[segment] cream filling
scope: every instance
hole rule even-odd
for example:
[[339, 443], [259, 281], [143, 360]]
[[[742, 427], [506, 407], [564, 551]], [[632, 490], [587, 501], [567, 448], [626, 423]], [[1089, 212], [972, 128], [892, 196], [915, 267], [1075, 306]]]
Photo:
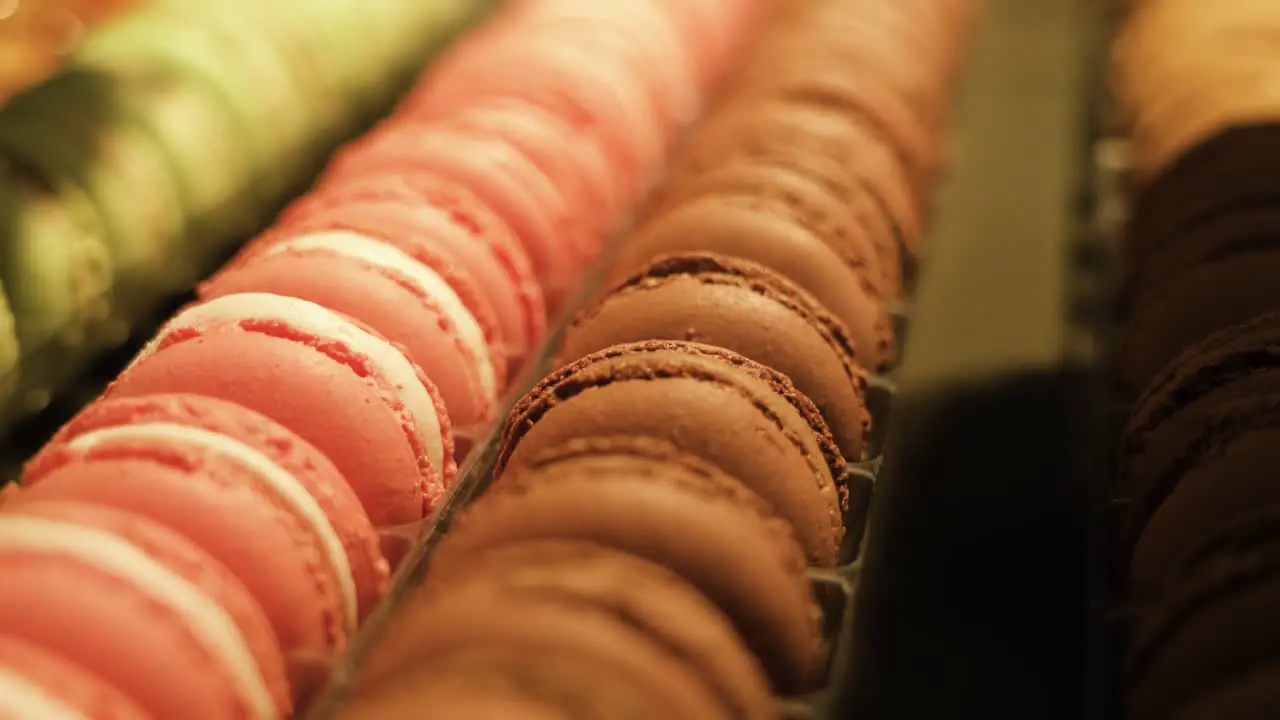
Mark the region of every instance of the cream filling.
[[255, 659], [237, 624], [228, 612], [199, 588], [149, 556], [138, 547], [108, 532], [60, 521], [15, 515], [9, 515], [0, 520], [0, 551], [23, 550], [57, 554], [73, 558], [127, 581], [142, 593], [171, 610], [173, 614], [224, 667], [250, 709], [251, 716], [268, 720], [276, 717], [277, 711], [270, 691]]
[[482, 328], [457, 294], [439, 274], [394, 246], [349, 231], [333, 231], [313, 234], [290, 239], [272, 247], [264, 254], [268, 256], [291, 250], [322, 250], [358, 260], [394, 273], [412, 284], [436, 303], [457, 330], [459, 338], [478, 361], [479, 380], [487, 398], [495, 398], [499, 391], [490, 353]]
[[348, 633], [354, 633], [358, 622], [358, 601], [351, 567], [340, 536], [319, 504], [294, 475], [255, 448], [230, 437], [207, 430], [173, 423], [160, 422], [112, 427], [97, 429], [73, 439], [66, 446], [72, 450], [85, 451], [114, 442], [155, 441], [195, 446], [231, 460], [249, 470], [272, 490], [308, 527], [319, 542], [323, 553], [339, 584]]
[[344, 345], [368, 360], [378, 378], [392, 388], [399, 399], [408, 410], [427, 451], [428, 459], [439, 473], [445, 471], [441, 422], [426, 386], [419, 380], [415, 367], [394, 345], [363, 330], [342, 316], [317, 304], [295, 298], [265, 293], [243, 293], [223, 296], [188, 309], [177, 316], [170, 322], [156, 342], [175, 329], [194, 327], [210, 323], [254, 320], [278, 322], [305, 333]]
[[20, 718], [39, 718], [43, 720], [92, 720], [89, 716], [68, 705], [28, 679], [9, 670], [0, 670], [0, 716]]

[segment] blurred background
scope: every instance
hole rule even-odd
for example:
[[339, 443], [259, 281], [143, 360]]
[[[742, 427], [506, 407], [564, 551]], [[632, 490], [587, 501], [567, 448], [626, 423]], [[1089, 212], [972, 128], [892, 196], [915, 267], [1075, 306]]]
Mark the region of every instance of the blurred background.
[[57, 65], [60, 59], [73, 45], [84, 29], [134, 4], [136, 0], [0, 0], [0, 101], [45, 76]]

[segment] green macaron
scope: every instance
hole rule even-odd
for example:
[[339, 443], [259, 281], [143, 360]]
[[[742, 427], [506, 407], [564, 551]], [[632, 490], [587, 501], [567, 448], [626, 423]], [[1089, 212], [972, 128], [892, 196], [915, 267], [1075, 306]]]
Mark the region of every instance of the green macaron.
[[[72, 187], [51, 190], [12, 165], [0, 161], [0, 276], [14, 320], [17, 341], [27, 356], [53, 345], [72, 353], [92, 340], [93, 328], [109, 315], [112, 281], [110, 257], [92, 203]], [[6, 344], [0, 338], [0, 350]]]
[[173, 262], [180, 253], [185, 224], [170, 163], [154, 138], [114, 98], [98, 77], [73, 72], [61, 74], [13, 98], [0, 113], [0, 152], [39, 173], [52, 186], [59, 188], [71, 186], [83, 191], [95, 205], [103, 224], [115, 274], [117, 304], [123, 303], [127, 313], [136, 299], [140, 312], [162, 291], [173, 288]]

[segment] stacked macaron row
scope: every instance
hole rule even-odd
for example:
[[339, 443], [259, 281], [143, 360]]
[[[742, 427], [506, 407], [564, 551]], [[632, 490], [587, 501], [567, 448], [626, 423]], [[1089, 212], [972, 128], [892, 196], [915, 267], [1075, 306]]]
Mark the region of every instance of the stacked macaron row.
[[[807, 570], [840, 567], [853, 559], [863, 518], [845, 513], [851, 465], [868, 457], [865, 377], [892, 365], [886, 306], [900, 297], [903, 238], [912, 249], [925, 189], [939, 168], [948, 85], [973, 6], [969, 3], [809, 0], [777, 9], [754, 52], [700, 122], [609, 269], [610, 287], [571, 320], [555, 353], [554, 369], [515, 405], [503, 430], [491, 486], [455, 518], [426, 568], [426, 580], [403, 600], [359, 669], [345, 718], [395, 717], [421, 707], [533, 717], [565, 717], [568, 708], [589, 708], [591, 717], [776, 718], [775, 694], [803, 693], [823, 681], [825, 640]], [[929, 141], [907, 147], [895, 122], [907, 122]], [[887, 201], [895, 188], [906, 201], [897, 207]]]
[[1280, 104], [1273, 90], [1280, 77], [1280, 55], [1272, 41], [1280, 26], [1280, 6], [1252, 0], [1229, 0], [1209, 6], [1189, 0], [1148, 0], [1134, 5], [1117, 42], [1113, 67], [1117, 101], [1129, 133], [1135, 192], [1128, 234], [1128, 282], [1117, 371], [1121, 394], [1137, 397], [1123, 432], [1119, 472], [1122, 491], [1133, 499], [1119, 551], [1127, 571], [1127, 592], [1136, 620], [1129, 646], [1128, 701], [1133, 718], [1270, 718], [1280, 713], [1274, 667], [1280, 659], [1280, 625], [1274, 610], [1280, 590], [1280, 463], [1274, 444], [1280, 435], [1280, 297], [1275, 281], [1280, 265], [1277, 175], [1280, 170]]
[[[603, 85], [574, 76], [575, 63], [541, 75], [547, 102], [503, 96], [496, 77], [494, 94], [456, 101], [453, 111], [427, 111], [431, 87], [448, 87], [464, 56], [451, 55], [391, 121], [338, 156], [320, 187], [297, 203], [237, 260], [199, 289], [200, 300], [169, 321], [100, 399], [65, 426], [25, 468], [22, 487], [0, 506], [0, 700], [22, 717], [103, 716], [82, 704], [103, 697], [119, 704], [118, 717], [207, 718], [286, 716], [307, 705], [386, 588], [388, 577], [455, 481], [464, 433], [483, 431], [511, 375], [540, 344], [548, 318], [544, 299], [581, 280], [580, 247], [619, 222], [631, 195], [617, 197], [612, 220], [600, 209], [561, 200], [560, 187], [594, 188], [596, 176], [578, 176], [579, 159], [601, 157], [600, 178], [630, 178], [637, 190], [658, 170], [656, 155], [633, 167], [614, 164], [641, 153], [606, 111], [624, 109], [650, 122], [662, 151], [701, 100], [755, 21], [744, 4], [615, 2], [603, 13], [597, 3], [530, 2], [509, 7], [480, 36], [504, 42], [480, 53], [553, 53], [576, 38], [629, 37], [596, 48], [595, 61], [616, 71]], [[644, 74], [656, 47], [690, 58], [659, 81]], [[719, 618], [700, 597], [673, 581], [672, 606]], [[49, 676], [7, 659], [2, 650], [10, 638], [20, 652], [48, 657]], [[707, 632], [736, 647], [732, 631], [705, 631], [694, 614], [684, 632], [700, 643]], [[659, 114], [675, 79], [683, 91], [679, 113]], [[615, 104], [614, 84], [642, 90]], [[582, 115], [562, 115], [562, 101], [584, 109]], [[547, 270], [571, 256], [567, 276]]]
[[[315, 170], [331, 148], [403, 89], [408, 70], [420, 67], [427, 51], [458, 28], [481, 4], [472, 0], [419, 3], [353, 0], [303, 0], [286, 3], [153, 1], [90, 31], [76, 47], [63, 72], [9, 100], [0, 110], [0, 276], [9, 306], [0, 323], [0, 372], [11, 392], [22, 365], [25, 390], [12, 415], [35, 409], [106, 345], [118, 341], [232, 252]], [[375, 33], [383, 40], [371, 47], [364, 38]]]

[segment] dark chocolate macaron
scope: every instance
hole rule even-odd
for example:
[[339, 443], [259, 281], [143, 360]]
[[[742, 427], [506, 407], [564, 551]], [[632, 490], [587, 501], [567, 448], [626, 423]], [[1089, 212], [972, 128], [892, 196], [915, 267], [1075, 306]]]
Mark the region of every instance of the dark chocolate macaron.
[[843, 256], [794, 219], [779, 211], [742, 198], [719, 195], [706, 195], [675, 206], [642, 226], [624, 242], [615, 259], [609, 282], [615, 284], [623, 281], [661, 255], [686, 252], [710, 252], [757, 262], [785, 276], [809, 292], [848, 328], [873, 326], [883, 312], [878, 300], [863, 284], [859, 273], [847, 265]]
[[514, 407], [504, 431], [495, 472], [501, 474], [509, 464], [517, 465], [569, 440], [594, 437], [638, 435], [664, 439], [687, 453], [710, 462], [765, 499], [791, 525], [811, 562], [824, 567], [836, 564], [844, 530], [841, 514], [845, 464], [818, 411], [783, 375], [726, 349], [696, 343], [652, 340], [607, 348], [562, 367], [545, 378]]
[[470, 553], [485, 548], [540, 539], [557, 539], [595, 543], [636, 555], [672, 570], [718, 605], [767, 669], [777, 689], [786, 692], [802, 691], [814, 679], [820, 656], [820, 637], [803, 555], [790, 528], [760, 496], [710, 464], [678, 451], [669, 443], [637, 436], [570, 440], [527, 457], [496, 481], [493, 487], [456, 521], [440, 552]]
[[1122, 487], [1128, 490], [1147, 486], [1186, 449], [1192, 436], [1204, 428], [1208, 416], [1227, 404], [1261, 395], [1280, 393], [1280, 313], [1268, 313], [1214, 333], [1182, 353], [1165, 367], [1136, 401], [1123, 431], [1119, 473]]
[[1280, 515], [1273, 509], [1222, 527], [1194, 550], [1171, 578], [1168, 595], [1144, 609], [1131, 644], [1128, 704], [1132, 720], [1211, 720], [1272, 718], [1280, 707], [1280, 689], [1275, 668], [1280, 664], [1280, 615], [1275, 611], [1280, 595]]
[[1209, 226], [1200, 229], [1210, 236], [1185, 240], [1178, 252], [1161, 260], [1158, 274], [1153, 271], [1144, 291], [1133, 297], [1117, 368], [1122, 393], [1137, 394], [1179, 353], [1217, 331], [1245, 321], [1260, 314], [1280, 310], [1280, 288], [1273, 279], [1280, 277], [1280, 243], [1275, 239], [1280, 231], [1280, 212], [1268, 207], [1222, 214]]
[[[362, 666], [363, 679], [376, 686], [379, 678], [401, 675], [423, 662], [438, 665], [443, 658], [431, 651], [457, 652], [435, 640], [442, 620], [437, 609], [456, 595], [473, 596], [479, 592], [508, 595], [511, 604], [504, 608], [490, 608], [497, 613], [518, 615], [526, 602], [562, 604], [568, 610], [581, 606], [587, 614], [613, 615], [644, 636], [647, 643], [684, 666], [681, 671], [697, 695], [713, 695], [724, 717], [763, 720], [777, 716], [769, 682], [757, 660], [742, 643], [728, 619], [712, 603], [674, 572], [637, 556], [596, 544], [559, 540], [537, 540], [455, 553], [447, 543], [433, 559], [426, 584], [404, 602], [395, 621], [397, 632], [386, 636]], [[545, 652], [575, 654], [569, 647], [556, 648], [554, 639]], [[535, 666], [544, 654], [528, 657]], [[607, 657], [595, 660], [607, 665]]]
[[[664, 256], [579, 314], [566, 329], [556, 362], [558, 366], [615, 345], [645, 340], [687, 340], [729, 349], [786, 375], [820, 410], [846, 461], [862, 461], [870, 419], [865, 402], [865, 378], [860, 363], [873, 372], [886, 369], [892, 344], [886, 321], [877, 328], [863, 329], [852, 338], [842, 325], [814, 299], [790, 281], [760, 265], [746, 261], [706, 253]], [[878, 334], [868, 336], [865, 330], [879, 330]]]
[[1280, 203], [1280, 189], [1273, 180], [1280, 171], [1280, 125], [1270, 123], [1232, 127], [1206, 139], [1184, 154], [1135, 194], [1128, 230], [1127, 260], [1140, 272], [1151, 257], [1183, 242], [1198, 225], [1227, 211], [1251, 205]]
[[1197, 540], [1240, 518], [1263, 508], [1280, 508], [1280, 478], [1275, 471], [1280, 462], [1280, 392], [1222, 403], [1201, 413], [1197, 426], [1185, 436], [1186, 444], [1138, 490], [1134, 502], [1133, 529], [1139, 529], [1130, 566], [1131, 596], [1140, 601], [1170, 590], [1172, 573], [1193, 549]]

